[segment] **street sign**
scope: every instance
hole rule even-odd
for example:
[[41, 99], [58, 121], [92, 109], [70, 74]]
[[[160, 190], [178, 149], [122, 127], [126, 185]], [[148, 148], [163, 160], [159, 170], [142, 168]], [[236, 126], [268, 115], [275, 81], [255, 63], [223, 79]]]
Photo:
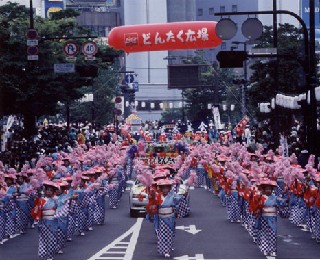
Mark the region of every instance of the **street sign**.
[[129, 90], [130, 89], [131, 89], [135, 91], [136, 92], [140, 91], [139, 90], [139, 83], [138, 82], [134, 82], [132, 83], [128, 83]]
[[27, 47], [28, 45], [27, 52], [27, 60], [31, 61], [34, 60], [38, 60], [38, 40], [36, 39], [38, 36], [37, 30], [33, 29], [29, 29], [26, 34], [27, 40]]
[[117, 116], [123, 115], [122, 114], [122, 110], [118, 109], [115, 108], [115, 111], [114, 111]]
[[139, 83], [137, 82], [133, 82], [133, 88], [137, 93], [139, 90]]
[[74, 60], [76, 55], [78, 54], [79, 50], [77, 43], [72, 41], [67, 41], [69, 42], [66, 42], [63, 49], [65, 54], [66, 55], [68, 60], [72, 59], [73, 60]]
[[75, 73], [75, 64], [73, 63], [64, 63], [60, 64], [54, 64], [54, 73]]
[[115, 103], [115, 107], [116, 109], [120, 109], [121, 111], [122, 107], [122, 103]]
[[28, 40], [35, 40], [38, 36], [37, 30], [33, 29], [29, 29], [26, 34]]
[[124, 108], [124, 97], [122, 96], [116, 96], [114, 100], [115, 106], [115, 107], [114, 111], [116, 116], [121, 116], [123, 114]]
[[125, 77], [125, 81], [127, 84], [135, 82], [134, 81], [134, 75], [132, 74], [127, 74]]
[[38, 47], [36, 46], [28, 46], [27, 51], [27, 59], [31, 61], [32, 60], [38, 60]]
[[85, 56], [86, 56], [85, 59], [88, 60], [93, 60], [95, 59], [94, 55], [97, 53], [98, 49], [98, 48], [95, 42], [89, 41], [85, 42], [82, 46], [82, 51]]
[[118, 96], [115, 98], [115, 103], [121, 103], [122, 102], [122, 98]]
[[32, 39], [27, 39], [27, 46], [37, 46], [38, 44], [38, 40], [32, 40], [34, 39], [30, 40]]

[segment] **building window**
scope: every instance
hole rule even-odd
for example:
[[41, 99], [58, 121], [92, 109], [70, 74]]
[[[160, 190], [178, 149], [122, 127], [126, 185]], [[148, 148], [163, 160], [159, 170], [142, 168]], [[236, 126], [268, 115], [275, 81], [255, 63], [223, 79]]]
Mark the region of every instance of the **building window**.
[[197, 15], [199, 16], [203, 16], [203, 9], [202, 8], [198, 8]]
[[226, 42], [222, 42], [221, 46], [221, 50], [226, 50]]
[[210, 8], [209, 9], [209, 15], [214, 15], [214, 8], [212, 7]]
[[232, 12], [237, 12], [237, 5], [232, 5]]
[[225, 6], [220, 6], [220, 12], [225, 12]]

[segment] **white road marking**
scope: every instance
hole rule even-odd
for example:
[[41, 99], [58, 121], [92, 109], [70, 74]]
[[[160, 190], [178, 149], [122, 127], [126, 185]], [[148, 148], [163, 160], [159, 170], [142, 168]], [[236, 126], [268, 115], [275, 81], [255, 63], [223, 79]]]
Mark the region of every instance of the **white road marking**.
[[[138, 218], [136, 223], [127, 231], [116, 239], [111, 243], [102, 249], [94, 255], [87, 260], [130, 260], [132, 259], [139, 235], [143, 220], [143, 218]], [[125, 242], [121, 241], [131, 235], [130, 242]], [[109, 255], [116, 254], [123, 254], [123, 256], [105, 256], [109, 254]], [[125, 249], [127, 250], [119, 251], [115, 251], [111, 249]]]
[[176, 226], [176, 229], [183, 230], [194, 235], [203, 230], [199, 229], [196, 229], [196, 226], [194, 225], [190, 225], [188, 226]]
[[4, 239], [3, 238], [2, 243], [8, 242], [7, 241], [12, 239], [20, 235], [21, 234], [15, 234], [9, 239]]
[[194, 257], [186, 255], [180, 256], [181, 257], [176, 257], [173, 259], [180, 260], [204, 260], [204, 258], [203, 254], [196, 254]]

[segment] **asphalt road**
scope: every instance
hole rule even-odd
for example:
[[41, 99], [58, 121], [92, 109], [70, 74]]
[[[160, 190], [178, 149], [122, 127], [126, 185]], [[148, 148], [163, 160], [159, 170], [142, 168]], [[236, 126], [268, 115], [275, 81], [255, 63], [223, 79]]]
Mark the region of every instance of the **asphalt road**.
[[[170, 257], [177, 260], [198, 259], [265, 259], [245, 229], [238, 223], [231, 223], [226, 220], [226, 210], [220, 203], [218, 198], [202, 188], [197, 188], [190, 191], [191, 199], [191, 212], [189, 217], [177, 220], [177, 227], [175, 243], [175, 249]], [[72, 242], [68, 242], [63, 255], [56, 255], [55, 260], [91, 260], [102, 259], [147, 260], [166, 259], [157, 254], [156, 238], [151, 223], [141, 218], [130, 218], [128, 206], [128, 191], [123, 195], [118, 209], [107, 209], [105, 225], [95, 226], [93, 231], [87, 232], [85, 237], [75, 236]], [[286, 219], [279, 219], [278, 241], [278, 258], [287, 259], [317, 259], [320, 255], [320, 244], [317, 244], [310, 234], [293, 225]], [[0, 245], [0, 260], [27, 260], [40, 259], [37, 257], [38, 235], [36, 229], [28, 230], [27, 234], [18, 236]]]

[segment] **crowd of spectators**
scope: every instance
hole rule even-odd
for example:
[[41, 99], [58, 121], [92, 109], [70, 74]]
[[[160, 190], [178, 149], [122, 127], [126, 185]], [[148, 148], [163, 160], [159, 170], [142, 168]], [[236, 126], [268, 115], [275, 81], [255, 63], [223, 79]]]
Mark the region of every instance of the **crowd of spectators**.
[[38, 129], [37, 134], [27, 139], [23, 137], [23, 128], [15, 126], [7, 131], [9, 134], [3, 150], [0, 154], [0, 159], [6, 167], [20, 170], [22, 166], [25, 162], [33, 163], [37, 161], [40, 155], [49, 154], [60, 151], [68, 153], [76, 146], [79, 144], [84, 144], [91, 146], [104, 143], [107, 144], [112, 140], [112, 133], [105, 127], [102, 129], [96, 129], [92, 127], [90, 123], [73, 125], [68, 129], [65, 124], [57, 125], [51, 124], [45, 125], [41, 124]]
[[[44, 154], [48, 155], [59, 151], [69, 152], [77, 145], [85, 144], [89, 146], [104, 144], [114, 141], [120, 136], [114, 136], [114, 130], [110, 129], [106, 126], [100, 129], [94, 128], [89, 122], [71, 125], [69, 130], [65, 124], [58, 124], [42, 123], [38, 126], [38, 130], [37, 134], [27, 139], [23, 137], [23, 127], [16, 125], [11, 128], [7, 131], [7, 141], [5, 147], [0, 154], [0, 160], [9, 168], [11, 167], [19, 170], [26, 161], [31, 163], [37, 160], [40, 155]], [[264, 121], [258, 124], [248, 124], [239, 137], [235, 129], [231, 127], [229, 131], [230, 133], [229, 143], [240, 142], [244, 144], [253, 152], [257, 149], [257, 144], [260, 143], [264, 148], [264, 153], [271, 149], [275, 151], [281, 144], [288, 155], [295, 153], [298, 157], [301, 152], [306, 150], [306, 130], [303, 124], [297, 121], [284, 132], [279, 133], [279, 135], [274, 133], [274, 127], [271, 126], [269, 121]], [[141, 124], [141, 130], [150, 132], [154, 134], [155, 141], [163, 130], [164, 123], [157, 121], [147, 121]], [[221, 140], [217, 137], [227, 131], [221, 131], [216, 131], [216, 137], [213, 142]], [[132, 137], [139, 141], [139, 132], [133, 132]], [[179, 126], [181, 119], [171, 125]], [[210, 138], [210, 126], [207, 130]], [[175, 130], [170, 128], [171, 135]], [[212, 142], [209, 137], [209, 142]]]

